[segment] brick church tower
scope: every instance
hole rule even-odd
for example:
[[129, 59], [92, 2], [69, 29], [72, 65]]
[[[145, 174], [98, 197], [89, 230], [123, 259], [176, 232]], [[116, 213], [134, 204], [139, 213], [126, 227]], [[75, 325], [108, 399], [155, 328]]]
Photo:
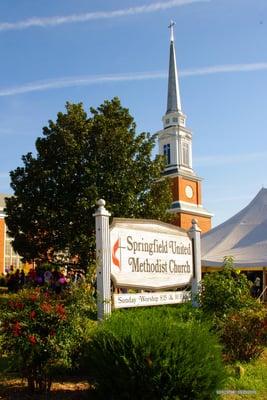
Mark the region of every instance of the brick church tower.
[[192, 218], [197, 218], [199, 226], [204, 233], [211, 228], [211, 220], [212, 214], [205, 210], [202, 205], [201, 186], [202, 179], [197, 176], [192, 167], [192, 133], [186, 126], [186, 116], [182, 111], [176, 60], [174, 41], [174, 24], [172, 21], [169, 27], [171, 32], [170, 41], [170, 50], [167, 103], [167, 110], [163, 118], [163, 129], [158, 132], [158, 137], [159, 153], [165, 156], [167, 161], [164, 174], [171, 179], [173, 196], [172, 206], [170, 211], [176, 215], [175, 224], [180, 227], [186, 229], [190, 229]]

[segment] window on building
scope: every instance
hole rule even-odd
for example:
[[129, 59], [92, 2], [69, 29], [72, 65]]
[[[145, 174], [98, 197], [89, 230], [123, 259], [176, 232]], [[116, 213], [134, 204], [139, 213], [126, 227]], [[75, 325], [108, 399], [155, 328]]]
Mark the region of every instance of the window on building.
[[169, 118], [168, 120], [167, 118], [165, 122], [167, 123], [165, 124], [167, 124], [171, 123], [170, 122]]
[[176, 117], [174, 117], [173, 120], [174, 123], [177, 123], [178, 122], [178, 118]]
[[22, 263], [21, 258], [13, 249], [12, 244], [12, 240], [10, 236], [6, 233], [5, 240], [5, 250], [4, 257], [5, 271], [8, 271], [12, 265], [14, 269], [20, 268], [22, 267]]
[[163, 147], [163, 153], [166, 158], [166, 159], [168, 166], [171, 162], [170, 148], [170, 144], [165, 144]]
[[189, 143], [187, 142], [183, 142], [182, 145], [182, 164], [186, 166], [189, 166]]

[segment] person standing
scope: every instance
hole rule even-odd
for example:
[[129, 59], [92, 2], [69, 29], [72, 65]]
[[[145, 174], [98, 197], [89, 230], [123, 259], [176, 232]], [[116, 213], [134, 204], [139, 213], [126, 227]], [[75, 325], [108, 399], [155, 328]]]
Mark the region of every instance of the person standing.
[[254, 295], [255, 297], [259, 297], [260, 296], [261, 288], [261, 280], [259, 276], [258, 275], [255, 279], [254, 284]]

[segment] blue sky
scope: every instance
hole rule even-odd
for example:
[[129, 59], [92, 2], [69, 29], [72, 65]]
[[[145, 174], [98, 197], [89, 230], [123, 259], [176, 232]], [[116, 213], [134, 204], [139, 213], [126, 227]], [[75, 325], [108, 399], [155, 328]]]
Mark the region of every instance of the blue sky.
[[180, 77], [180, 85], [183, 111], [187, 116], [187, 126], [193, 130], [193, 166], [198, 175], [203, 177], [203, 205], [214, 214], [213, 225], [223, 222], [247, 204], [263, 186], [267, 186], [267, 0], [108, 0], [38, 0], [2, 0], [0, 4], [0, 52], [1, 56], [0, 79], [0, 193], [11, 193], [8, 172], [21, 164], [21, 156], [29, 151], [34, 151], [34, 143], [49, 119], [55, 119], [57, 112], [63, 110], [66, 101], [83, 102], [86, 109], [92, 106], [96, 107], [106, 99], [119, 95], [123, 105], [129, 108], [136, 121], [138, 131], [156, 132], [162, 128], [161, 119], [166, 110], [167, 78], [169, 47], [169, 32], [167, 27], [171, 19], [175, 20], [176, 53]]

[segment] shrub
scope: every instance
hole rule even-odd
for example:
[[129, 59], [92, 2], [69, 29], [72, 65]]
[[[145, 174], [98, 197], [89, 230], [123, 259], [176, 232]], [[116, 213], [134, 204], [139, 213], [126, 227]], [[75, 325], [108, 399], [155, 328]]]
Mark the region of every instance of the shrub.
[[230, 257], [226, 257], [223, 270], [206, 274], [201, 283], [199, 302], [204, 312], [216, 316], [222, 316], [234, 310], [239, 310], [245, 307], [249, 307], [255, 303], [255, 302], [250, 293], [251, 284], [248, 280], [246, 276], [233, 268], [233, 259]]
[[84, 373], [83, 358], [83, 354], [89, 342], [92, 330], [96, 324], [97, 316], [95, 274], [95, 270], [91, 265], [91, 267], [86, 275], [84, 280], [80, 280], [76, 283], [72, 283], [69, 288], [69, 290], [63, 293], [65, 306], [68, 312], [72, 316], [70, 321], [71, 329], [71, 340], [72, 344], [71, 357], [72, 360], [71, 365], [71, 371], [67, 371], [75, 374]]
[[76, 317], [80, 315], [81, 319], [88, 318], [93, 320], [97, 320], [97, 312], [96, 289], [96, 274], [95, 265], [91, 264], [88, 272], [83, 279], [81, 279], [75, 283], [71, 283], [68, 290], [63, 293], [64, 299], [66, 306], [71, 313], [76, 316]]
[[89, 380], [95, 382], [97, 393], [100, 399], [154, 399], [182, 399], [193, 400], [203, 399], [208, 400], [216, 397], [216, 392], [223, 380], [224, 374], [221, 358], [221, 352], [215, 336], [210, 333], [209, 327], [194, 320], [185, 322], [175, 316], [175, 310], [166, 308], [153, 308], [138, 310], [115, 311], [110, 318], [99, 325], [94, 333], [87, 349], [87, 360]]
[[51, 384], [51, 380], [53, 369], [59, 365], [70, 366], [71, 360], [70, 356], [72, 347], [71, 324], [72, 315], [69, 315], [63, 303], [54, 295], [47, 292], [43, 292], [39, 289], [25, 289], [16, 294], [10, 295], [8, 303], [1, 303], [1, 327], [2, 349], [6, 354], [12, 358], [15, 368], [22, 376], [27, 378], [29, 389], [33, 391], [38, 388], [41, 391], [49, 391]]
[[220, 331], [219, 332], [224, 348], [225, 357], [227, 361], [249, 361], [258, 358], [263, 351], [266, 343], [267, 327], [267, 319], [266, 310], [263, 306], [262, 310], [246, 309], [231, 314], [226, 318], [219, 322]]

